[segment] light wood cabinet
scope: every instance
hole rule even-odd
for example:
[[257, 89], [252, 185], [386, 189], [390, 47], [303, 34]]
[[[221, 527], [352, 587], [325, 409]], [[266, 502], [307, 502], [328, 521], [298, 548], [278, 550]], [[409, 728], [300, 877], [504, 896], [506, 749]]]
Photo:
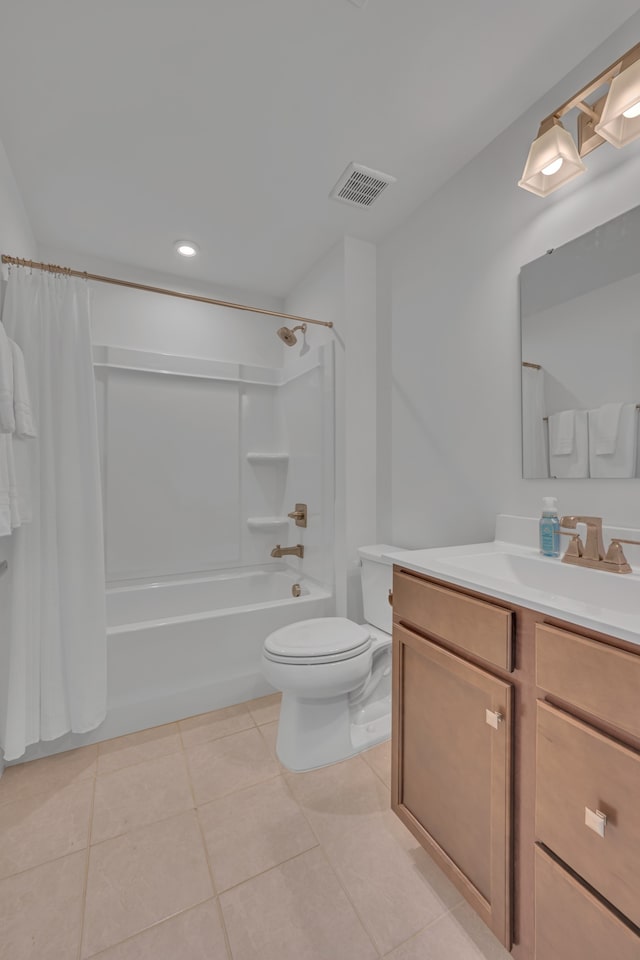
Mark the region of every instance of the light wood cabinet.
[[640, 942], [635, 932], [618, 916], [609, 909], [575, 877], [545, 851], [537, 847], [535, 871], [535, 898], [536, 960], [637, 960], [640, 956]]
[[640, 960], [640, 647], [582, 629], [525, 608], [505, 603], [395, 566], [394, 571], [394, 685], [392, 755], [392, 808], [517, 960]]
[[511, 948], [511, 871], [512, 717], [513, 691], [512, 686], [399, 624], [394, 633], [395, 746], [392, 808], [426, 848], [505, 946]]

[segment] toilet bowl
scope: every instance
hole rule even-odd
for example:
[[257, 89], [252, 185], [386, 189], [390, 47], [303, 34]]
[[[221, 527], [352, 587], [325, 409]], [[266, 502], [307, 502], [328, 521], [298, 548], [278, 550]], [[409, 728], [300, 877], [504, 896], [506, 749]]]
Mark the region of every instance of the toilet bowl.
[[286, 767], [298, 773], [345, 759], [389, 738], [391, 723], [391, 633], [392, 613], [389, 599], [392, 577], [392, 562], [383, 556], [397, 549], [386, 545], [360, 548], [364, 611], [367, 622], [361, 624], [339, 617], [320, 618], [297, 622], [272, 633], [264, 641], [262, 668], [265, 678], [283, 694], [278, 730], [276, 750], [279, 758]]

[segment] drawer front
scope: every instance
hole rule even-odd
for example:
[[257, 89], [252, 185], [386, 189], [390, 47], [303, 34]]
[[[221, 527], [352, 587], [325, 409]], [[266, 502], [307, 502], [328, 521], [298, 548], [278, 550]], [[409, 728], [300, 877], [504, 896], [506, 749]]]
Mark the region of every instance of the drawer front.
[[393, 603], [394, 615], [413, 624], [422, 630], [505, 670], [512, 670], [512, 613], [508, 610], [435, 585], [396, 569], [394, 573]]
[[613, 960], [637, 960], [640, 956], [640, 938], [584, 887], [540, 848], [536, 848], [535, 879], [535, 900], [536, 960], [602, 960], [607, 957]]
[[[640, 926], [640, 754], [614, 741], [585, 724], [545, 703], [538, 701], [537, 728], [536, 838], [548, 847], [635, 924]], [[606, 815], [606, 825], [596, 812]], [[584, 821], [588, 816], [591, 827]]]
[[640, 738], [640, 656], [541, 623], [536, 628], [536, 680], [539, 687], [562, 700], [635, 736]]

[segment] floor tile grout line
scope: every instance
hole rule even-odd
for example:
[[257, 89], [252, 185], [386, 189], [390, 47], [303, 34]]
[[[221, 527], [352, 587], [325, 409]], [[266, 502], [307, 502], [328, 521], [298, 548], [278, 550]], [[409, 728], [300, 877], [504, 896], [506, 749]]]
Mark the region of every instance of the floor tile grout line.
[[318, 845], [324, 858], [351, 906], [359, 922], [379, 957], [382, 957], [382, 953], [375, 939], [364, 922], [350, 895], [328, 855], [321, 840], [318, 836], [302, 805], [295, 795], [286, 777], [283, 777], [287, 788], [297, 804], [313, 835], [318, 841]]
[[81, 960], [82, 956], [85, 920], [86, 905], [90, 865], [91, 839], [93, 827], [93, 818], [95, 806], [95, 801], [97, 778], [93, 777], [93, 787], [89, 811], [87, 843], [83, 884], [83, 889], [81, 897], [80, 930], [77, 956], [77, 960]]
[[[49, 786], [35, 791], [27, 791], [12, 798], [4, 799], [0, 798], [0, 810], [6, 805], [10, 803], [23, 802], [27, 802], [44, 794], [50, 796], [55, 792], [84, 783], [92, 779], [96, 779], [96, 772], [86, 776], [53, 786]], [[29, 763], [35, 763], [44, 758], [37, 758], [39, 760], [29, 761]]]
[[232, 885], [220, 891], [218, 896], [221, 897], [252, 881], [257, 879], [274, 870], [279, 868], [313, 850], [321, 848], [321, 844], [317, 842], [310, 846], [278, 862], [271, 865], [263, 870]]
[[[36, 758], [25, 763], [34, 763], [54, 757], [72, 753], [78, 750], [83, 750], [92, 745], [97, 748], [94, 762], [95, 766], [93, 773], [83, 777], [75, 779], [60, 785], [60, 789], [91, 778], [110, 776], [122, 770], [178, 753], [182, 751], [186, 752], [194, 747], [200, 746], [202, 744], [195, 744], [191, 747], [186, 745], [182, 737], [182, 732], [179, 725], [186, 720], [192, 719], [199, 716], [206, 716], [208, 713], [204, 713], [166, 723], [144, 728], [140, 731], [134, 731], [130, 734], [124, 734], [120, 737], [115, 737], [92, 744], [87, 744], [80, 747], [74, 747], [69, 750], [65, 750], [58, 753]], [[99, 770], [100, 749], [101, 745], [109, 743], [119, 739], [149, 730], [162, 729], [160, 728], [176, 725], [180, 744], [178, 749], [161, 754], [157, 757], [145, 758], [104, 773]], [[207, 740], [200, 741], [203, 743], [213, 742], [227, 738], [254, 728], [259, 730], [261, 726], [266, 726], [278, 720], [269, 720], [262, 723], [258, 723], [247, 708], [247, 713], [253, 724], [243, 730], [237, 731]], [[24, 793], [12, 798], [3, 799], [0, 791], [0, 807], [6, 803], [14, 802], [25, 798]], [[36, 796], [42, 793], [50, 793], [52, 788], [50, 786], [33, 792], [25, 791], [28, 796]], [[10, 766], [23, 766], [23, 764], [13, 764]], [[219, 710], [229, 709], [224, 707]], [[214, 710], [209, 713], [218, 712]], [[7, 766], [7, 770], [12, 768]], [[244, 701], [247, 703], [252, 701]]]
[[142, 934], [195, 909], [207, 903], [217, 900], [217, 896], [210, 896], [191, 905], [152, 923], [121, 940], [102, 948], [97, 952], [88, 955], [80, 960], [99, 960], [102, 955], [134, 939]]
[[441, 921], [450, 916], [453, 912], [461, 904], [456, 904], [456, 906], [452, 908], [448, 908], [441, 914], [431, 920], [417, 931], [404, 940], [397, 944], [389, 951], [383, 955], [382, 960], [385, 960], [401, 947], [418, 938], [423, 933]]
[[[220, 921], [226, 950], [229, 960], [233, 958], [229, 935], [227, 929], [222, 907], [220, 903], [217, 885], [214, 874], [212, 862], [207, 845], [203, 826], [199, 814], [199, 807], [195, 805], [195, 812], [198, 829], [200, 834], [203, 851], [209, 874], [216, 904], [218, 916]], [[194, 803], [196, 805], [195, 789], [191, 780], [188, 762], [187, 763], [189, 785]]]
[[134, 824], [128, 829], [122, 832], [95, 842], [90, 845], [92, 849], [115, 840], [120, 839], [137, 830], [141, 830], [161, 823], [165, 823], [172, 819], [197, 811], [195, 805], [187, 808], [145, 823]]
[[352, 899], [336, 868], [330, 858], [322, 843], [320, 843], [320, 849], [326, 862], [336, 879], [347, 900], [352, 908], [357, 919], [380, 959], [383, 956], [381, 948], [378, 944], [376, 939], [369, 929]]

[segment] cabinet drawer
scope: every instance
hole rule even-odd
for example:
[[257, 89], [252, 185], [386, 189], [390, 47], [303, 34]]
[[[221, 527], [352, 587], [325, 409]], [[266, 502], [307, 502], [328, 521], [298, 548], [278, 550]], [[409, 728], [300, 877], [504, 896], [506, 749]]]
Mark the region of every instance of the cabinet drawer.
[[434, 636], [450, 642], [455, 646], [503, 669], [512, 670], [512, 613], [504, 608], [468, 597], [455, 591], [421, 580], [397, 569], [394, 573], [393, 603], [395, 615]]
[[[618, 743], [585, 724], [547, 704], [538, 701], [537, 721], [536, 839], [548, 847], [635, 924], [640, 926], [640, 754]], [[607, 815], [602, 837], [585, 823], [586, 810]]]
[[536, 848], [535, 867], [535, 960], [601, 960], [608, 957], [617, 960], [637, 960], [640, 956], [640, 938], [584, 887], [540, 848]]
[[539, 687], [562, 700], [635, 736], [640, 738], [640, 656], [541, 623], [536, 628], [536, 680]]

